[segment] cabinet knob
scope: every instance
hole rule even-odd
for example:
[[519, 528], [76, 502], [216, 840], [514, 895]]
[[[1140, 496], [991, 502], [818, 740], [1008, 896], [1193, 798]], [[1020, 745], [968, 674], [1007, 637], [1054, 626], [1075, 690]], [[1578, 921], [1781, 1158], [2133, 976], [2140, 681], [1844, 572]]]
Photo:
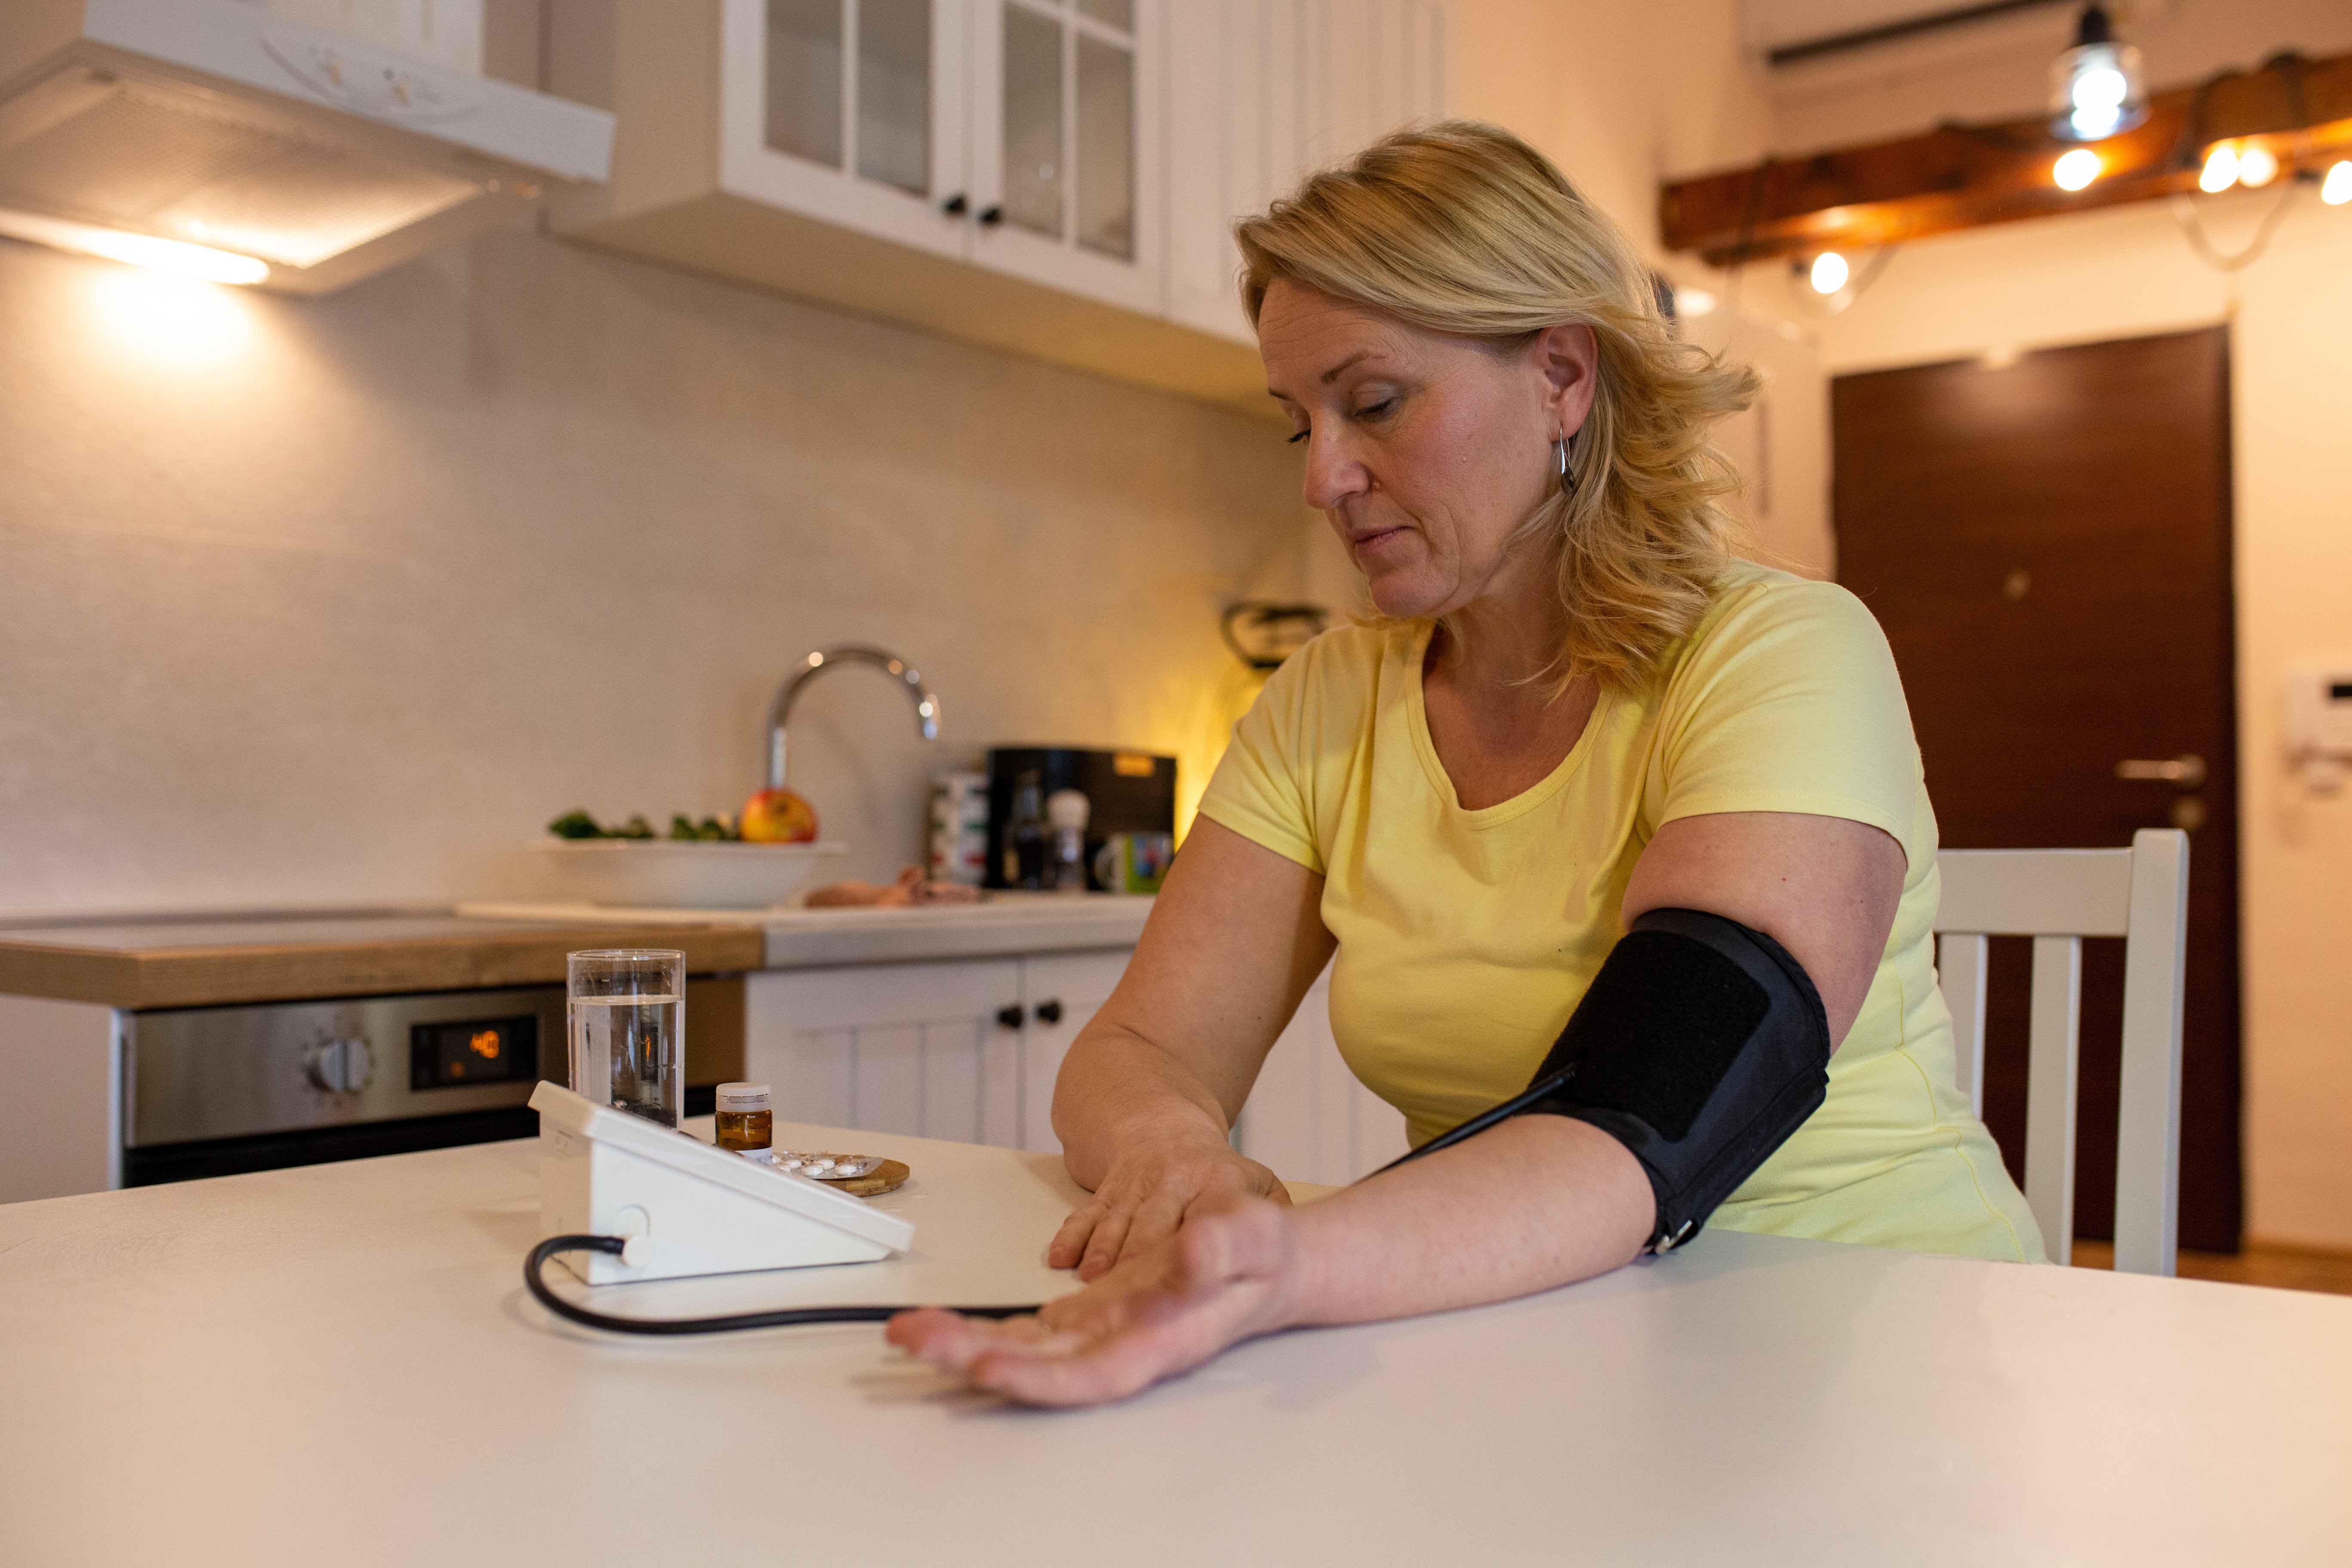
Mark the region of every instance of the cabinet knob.
[[982, 226], [992, 227], [1003, 223], [1004, 214], [1002, 205], [992, 204], [979, 213], [978, 221]]
[[941, 210], [947, 216], [962, 216], [969, 209], [969, 202], [966, 194], [960, 192], [946, 198], [941, 204]]
[[1034, 1014], [1038, 1022], [1049, 1025], [1058, 1024], [1062, 1020], [1064, 1012], [1063, 1005], [1058, 999], [1050, 999], [1036, 1005]]
[[1009, 1029], [1021, 1027], [1024, 1018], [1023, 1009], [1016, 1004], [1004, 1006], [996, 1011], [995, 1018], [999, 1026]]

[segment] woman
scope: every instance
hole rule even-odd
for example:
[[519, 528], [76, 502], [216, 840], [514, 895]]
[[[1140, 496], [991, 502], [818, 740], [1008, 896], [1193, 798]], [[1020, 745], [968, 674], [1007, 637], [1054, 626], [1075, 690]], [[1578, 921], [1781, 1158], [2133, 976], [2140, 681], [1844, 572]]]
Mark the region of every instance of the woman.
[[891, 1340], [984, 1387], [1045, 1405], [1118, 1398], [1259, 1332], [1440, 1310], [1540, 1290], [1618, 1268], [1655, 1239], [1660, 1193], [1625, 1142], [1571, 1115], [1528, 1114], [1296, 1210], [1272, 1173], [1233, 1150], [1227, 1135], [1267, 1050], [1328, 960], [1333, 1029], [1353, 1071], [1405, 1114], [1416, 1146], [1526, 1087], [1629, 926], [1653, 910], [1696, 910], [1776, 941], [1809, 977], [1826, 1026], [1827, 1099], [1711, 1215], [1718, 1226], [2037, 1261], [2042, 1240], [1993, 1144], [1955, 1091], [1950, 1028], [1930, 966], [1937, 835], [1895, 670], [1876, 624], [1847, 592], [1731, 559], [1717, 500], [1736, 484], [1706, 430], [1752, 395], [1754, 377], [1675, 342], [1627, 244], [1540, 155], [1501, 131], [1460, 121], [1393, 136], [1237, 228], [1269, 385], [1306, 448], [1306, 494], [1342, 538], [1381, 618], [1321, 636], [1281, 668], [1234, 734], [1124, 981], [1066, 1058], [1053, 1109], [1070, 1173], [1095, 1194], [1053, 1238], [1048, 1260], [1091, 1283], [1029, 1320], [983, 1324], [931, 1309], [893, 1321]]

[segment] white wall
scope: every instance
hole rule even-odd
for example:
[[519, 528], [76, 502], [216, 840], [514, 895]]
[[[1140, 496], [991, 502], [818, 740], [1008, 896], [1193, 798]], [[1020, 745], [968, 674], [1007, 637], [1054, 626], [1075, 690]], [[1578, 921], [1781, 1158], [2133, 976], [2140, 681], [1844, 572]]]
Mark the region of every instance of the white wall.
[[[2227, 322], [2231, 334], [2238, 575], [2248, 1232], [2263, 1239], [2352, 1247], [2352, 1018], [2341, 998], [2342, 955], [2352, 944], [2352, 797], [2311, 798], [2288, 775], [2281, 741], [2283, 666], [2294, 658], [2352, 649], [2352, 493], [2345, 479], [2352, 405], [2352, 208], [2325, 208], [2305, 190], [2265, 257], [2231, 277], [2197, 261], [2161, 203], [1975, 231], [1915, 245], [1896, 255], [1874, 289], [1818, 330], [1833, 374]], [[2242, 193], [2201, 204], [2225, 247], [2243, 241], [2273, 193]], [[1780, 288], [1777, 269], [1758, 268], [1758, 287]]]
[[0, 908], [430, 900], [520, 888], [518, 848], [571, 805], [607, 814], [730, 810], [759, 780], [761, 712], [779, 678], [808, 648], [854, 637], [915, 660], [943, 698], [944, 737], [923, 746], [904, 694], [854, 669], [815, 685], [794, 721], [793, 780], [856, 853], [843, 874], [887, 876], [919, 854], [927, 773], [1001, 741], [1186, 747], [1229, 664], [1214, 624], [1229, 595], [1297, 592], [1305, 521], [1281, 430], [1170, 398], [507, 231], [420, 259], [326, 300], [289, 300], [176, 280], [0, 241]]

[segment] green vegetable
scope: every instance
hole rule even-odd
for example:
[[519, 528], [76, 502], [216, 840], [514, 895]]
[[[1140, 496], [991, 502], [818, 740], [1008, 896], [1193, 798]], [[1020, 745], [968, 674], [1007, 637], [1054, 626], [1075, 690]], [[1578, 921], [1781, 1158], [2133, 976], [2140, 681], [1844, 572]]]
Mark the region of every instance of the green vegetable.
[[[616, 827], [603, 826], [585, 810], [573, 810], [548, 823], [548, 832], [568, 840], [615, 839], [620, 840], [652, 840], [657, 836], [642, 814], [633, 814], [624, 825]], [[673, 841], [739, 841], [740, 832], [732, 816], [706, 816], [698, 825], [683, 814], [673, 814], [667, 837]]]

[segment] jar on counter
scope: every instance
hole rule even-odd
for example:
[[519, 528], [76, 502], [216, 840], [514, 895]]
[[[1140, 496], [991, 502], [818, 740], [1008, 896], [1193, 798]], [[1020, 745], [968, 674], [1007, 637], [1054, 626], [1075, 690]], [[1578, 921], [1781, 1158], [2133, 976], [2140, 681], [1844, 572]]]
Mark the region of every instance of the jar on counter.
[[732, 1082], [718, 1086], [715, 1096], [718, 1148], [759, 1158], [766, 1156], [772, 1150], [772, 1104], [770, 1086], [762, 1083]]

